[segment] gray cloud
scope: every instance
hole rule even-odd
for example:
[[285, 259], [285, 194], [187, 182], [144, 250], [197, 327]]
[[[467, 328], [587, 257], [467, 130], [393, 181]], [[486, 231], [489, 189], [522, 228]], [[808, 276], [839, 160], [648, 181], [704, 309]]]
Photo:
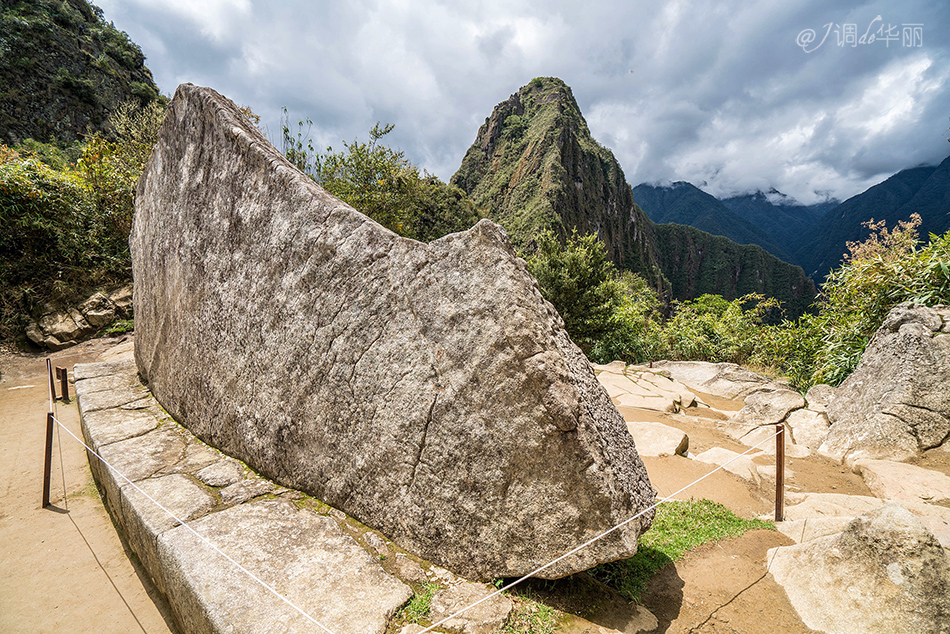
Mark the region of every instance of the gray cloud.
[[[902, 168], [943, 160], [950, 151], [944, 134], [950, 114], [950, 16], [939, 0], [848, 2], [704, 2], [684, 0], [658, 3], [604, 2], [586, 6], [571, 2], [489, 0], [461, 5], [431, 0], [410, 3], [219, 0], [195, 3], [184, 0], [101, 0], [105, 15], [141, 45], [161, 90], [171, 92], [183, 80], [209, 85], [260, 114], [272, 140], [279, 140], [281, 106], [287, 106], [293, 120], [312, 118], [312, 136], [319, 147], [363, 137], [377, 120], [397, 124], [390, 141], [416, 163], [446, 179], [451, 176], [491, 108], [537, 75], [559, 76], [571, 85], [596, 139], [616, 153], [630, 182], [687, 179], [718, 195], [774, 187], [807, 203], [827, 193], [845, 199]], [[906, 48], [901, 41], [840, 47], [835, 42], [846, 22], [855, 24], [858, 37], [873, 27], [922, 23], [923, 46]], [[807, 54], [795, 41], [803, 29], [814, 29], [817, 42], [828, 33], [822, 46]]]

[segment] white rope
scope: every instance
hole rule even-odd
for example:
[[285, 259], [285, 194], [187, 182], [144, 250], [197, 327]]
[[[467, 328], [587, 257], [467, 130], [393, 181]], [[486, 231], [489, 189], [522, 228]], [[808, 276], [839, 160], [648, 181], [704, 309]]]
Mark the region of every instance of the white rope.
[[583, 543], [577, 547], [492, 593], [446, 617], [440, 621], [422, 630], [417, 634], [423, 634], [427, 633], [476, 606], [500, 594], [521, 583], [531, 577], [583, 549], [636, 519], [665, 502], [670, 501], [677, 495], [705, 479], [739, 458], [756, 449], [761, 445], [776, 437], [780, 432], [778, 431], [772, 436], [766, 438], [742, 453], [737, 455], [698, 479], [629, 518]]
[[137, 491], [166, 513], [182, 526], [192, 533], [199, 539], [247, 575], [289, 606], [298, 612], [311, 622], [319, 627], [328, 634], [335, 633], [322, 624], [281, 594], [277, 590], [255, 575], [232, 558], [165, 507], [155, 500], [128, 478], [117, 470], [54, 417], [54, 421], [88, 451], [103, 463], [114, 473], [124, 480]]

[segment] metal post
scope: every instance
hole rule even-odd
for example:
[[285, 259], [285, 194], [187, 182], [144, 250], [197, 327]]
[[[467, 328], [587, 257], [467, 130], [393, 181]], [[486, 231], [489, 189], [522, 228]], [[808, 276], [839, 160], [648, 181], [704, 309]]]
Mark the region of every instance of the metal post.
[[50, 507], [50, 490], [51, 470], [52, 448], [54, 417], [53, 412], [49, 412], [47, 416], [46, 442], [45, 451], [43, 490], [42, 508]]
[[68, 370], [64, 367], [57, 367], [56, 370], [57, 375], [60, 379], [61, 395], [63, 402], [70, 403], [68, 383]]
[[775, 505], [775, 521], [779, 522], [783, 521], [784, 513], [784, 464], [785, 458], [784, 435], [784, 424], [780, 422], [777, 426], [776, 443], [776, 482]]

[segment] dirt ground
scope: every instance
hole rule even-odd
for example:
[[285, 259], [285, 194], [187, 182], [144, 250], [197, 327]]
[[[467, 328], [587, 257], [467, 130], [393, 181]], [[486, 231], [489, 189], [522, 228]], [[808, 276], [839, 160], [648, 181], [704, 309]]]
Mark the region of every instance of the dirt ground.
[[[76, 632], [161, 634], [170, 632], [170, 617], [166, 606], [131, 555], [125, 551], [94, 485], [83, 448], [65, 433], [54, 434], [51, 492], [51, 507], [41, 509], [46, 416], [49, 406], [45, 355], [2, 353], [0, 357], [0, 632], [20, 634]], [[74, 364], [92, 361], [120, 339], [97, 339], [51, 355], [54, 365], [71, 369]], [[56, 403], [56, 417], [79, 437], [79, 415], [74, 399], [71, 404]], [[62, 440], [62, 463], [60, 457], [58, 440]]]

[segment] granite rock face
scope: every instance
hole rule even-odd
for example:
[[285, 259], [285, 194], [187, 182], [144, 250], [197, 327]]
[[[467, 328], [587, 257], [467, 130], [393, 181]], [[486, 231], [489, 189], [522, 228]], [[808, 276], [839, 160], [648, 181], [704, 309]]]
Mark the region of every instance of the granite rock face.
[[[625, 424], [583, 356], [498, 226], [484, 220], [470, 230], [425, 244], [399, 237], [331, 196], [290, 165], [227, 99], [211, 90], [185, 84], [178, 89], [137, 192], [131, 246], [135, 281], [136, 361], [140, 373], [165, 409], [202, 439], [280, 483], [306, 491], [375, 528], [413, 552], [471, 578], [486, 579], [522, 575], [652, 504], [654, 494]], [[544, 572], [555, 578], [633, 554], [653, 515], [649, 514]]]
[[950, 557], [930, 531], [907, 510], [896, 504], [889, 504], [852, 520], [841, 534], [818, 538], [800, 545], [776, 548], [769, 551], [770, 571], [778, 583], [783, 586], [792, 604], [808, 627], [828, 633], [941, 633], [950, 630]]
[[841, 384], [826, 409], [831, 426], [827, 437], [819, 450], [823, 455], [850, 462], [861, 458], [903, 460], [944, 443], [950, 436], [950, 333], [950, 307], [940, 306], [931, 308], [905, 303], [893, 308], [863, 354], [857, 369]]

